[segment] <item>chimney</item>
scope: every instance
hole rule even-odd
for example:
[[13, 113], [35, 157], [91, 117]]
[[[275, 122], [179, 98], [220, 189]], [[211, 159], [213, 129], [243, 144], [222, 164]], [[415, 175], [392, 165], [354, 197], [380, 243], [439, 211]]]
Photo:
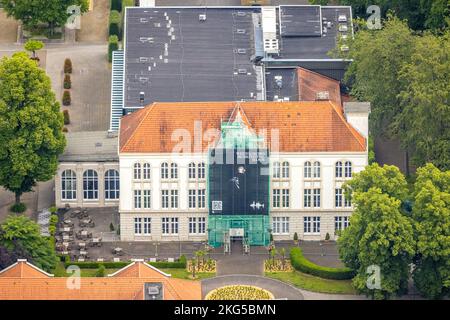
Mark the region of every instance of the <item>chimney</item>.
[[344, 102], [344, 114], [346, 119], [348, 123], [367, 139], [368, 139], [369, 130], [368, 119], [371, 109], [369, 102]]

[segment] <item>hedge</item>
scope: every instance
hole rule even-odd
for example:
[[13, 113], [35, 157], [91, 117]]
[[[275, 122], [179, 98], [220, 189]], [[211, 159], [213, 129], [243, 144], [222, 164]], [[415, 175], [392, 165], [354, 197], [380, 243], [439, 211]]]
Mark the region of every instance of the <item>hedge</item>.
[[[66, 262], [65, 265], [67, 267], [70, 265], [75, 265], [82, 269], [96, 269], [103, 265], [107, 269], [119, 269], [124, 267], [130, 264], [130, 261], [127, 262], [122, 262]], [[147, 263], [157, 268], [186, 268], [186, 258], [183, 256], [181, 256], [180, 259], [174, 262], [166, 262], [164, 261], [154, 262]]]
[[115, 10], [120, 11], [122, 10], [122, 0], [111, 0], [111, 10]]
[[122, 0], [122, 12], [124, 16], [125, 11], [125, 7], [134, 7], [134, 2], [135, 4], [134, 0]]
[[69, 111], [67, 110], [65, 110], [63, 111], [64, 125], [66, 125], [70, 124], [70, 118]]
[[115, 35], [113, 35], [109, 37], [108, 52], [108, 61], [111, 62], [112, 62], [112, 52], [118, 50], [119, 46], [118, 45], [118, 41], [119, 41], [117, 36]]
[[310, 275], [316, 276], [327, 279], [341, 280], [352, 279], [355, 275], [354, 271], [348, 268], [335, 268], [320, 266], [310, 261], [304, 257], [301, 248], [293, 248], [290, 252], [290, 257], [292, 266], [297, 270]]

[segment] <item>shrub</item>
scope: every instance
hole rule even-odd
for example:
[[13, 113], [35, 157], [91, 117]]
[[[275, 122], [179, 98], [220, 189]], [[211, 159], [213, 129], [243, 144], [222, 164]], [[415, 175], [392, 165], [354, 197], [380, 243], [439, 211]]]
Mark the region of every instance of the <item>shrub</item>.
[[63, 113], [64, 121], [64, 125], [66, 125], [70, 124], [70, 119], [69, 112], [68, 110], [64, 110]]
[[98, 270], [96, 272], [96, 277], [104, 277], [106, 272], [105, 266], [102, 264], [100, 264]]
[[66, 57], [64, 64], [64, 73], [67, 74], [71, 74], [73, 70], [72, 69], [72, 63], [71, 59], [67, 58]]
[[117, 11], [111, 11], [109, 21], [109, 36], [116, 35], [120, 41], [121, 37], [121, 16], [119, 12]]
[[109, 226], [110, 231], [114, 231], [115, 229], [113, 223], [111, 222]]
[[49, 208], [49, 212], [52, 214], [56, 214], [58, 210], [56, 206], [52, 206]]
[[71, 89], [71, 79], [70, 74], [66, 74], [64, 78], [64, 89]]
[[[98, 269], [102, 265], [107, 269], [119, 269], [124, 267], [130, 264], [131, 262], [122, 261], [124, 262], [76, 262], [66, 263], [66, 267], [73, 265], [77, 266], [82, 269]], [[162, 261], [156, 262], [150, 262], [149, 264], [157, 268], [186, 268], [186, 259], [183, 255], [177, 261], [173, 262], [166, 262]]]
[[113, 35], [109, 37], [108, 54], [108, 61], [111, 62], [112, 62], [112, 52], [118, 50], [119, 46], [118, 45], [119, 39], [118, 41], [118, 36], [114, 35]]
[[125, 7], [133, 7], [135, 2], [133, 1], [135, 0], [122, 0], [122, 12], [124, 16], [125, 12]]
[[120, 11], [118, 12], [122, 11], [122, 0], [111, 0], [111, 9], [112, 11], [116, 10], [114, 11]]
[[62, 132], [67, 133], [68, 132], [68, 128], [66, 127], [65, 126], [62, 130]]
[[321, 266], [315, 264], [304, 257], [301, 248], [293, 248], [290, 252], [291, 264], [295, 269], [304, 273], [320, 277], [322, 278], [340, 280], [351, 279], [355, 276], [354, 271], [348, 268], [333, 268]]
[[25, 212], [27, 208], [25, 204], [23, 203], [15, 203], [10, 207], [10, 211], [14, 213], [21, 213]]
[[71, 104], [71, 95], [69, 91], [65, 90], [63, 94], [63, 98], [62, 101], [64, 106], [70, 106]]
[[111, 24], [115, 24], [120, 25], [121, 23], [121, 15], [119, 11], [117, 10], [112, 10], [110, 13], [109, 19], [109, 23]]
[[327, 231], [325, 238], [326, 241], [329, 241], [330, 239], [330, 235]]
[[294, 235], [293, 239], [294, 241], [298, 241], [299, 240], [297, 232], [295, 232]]

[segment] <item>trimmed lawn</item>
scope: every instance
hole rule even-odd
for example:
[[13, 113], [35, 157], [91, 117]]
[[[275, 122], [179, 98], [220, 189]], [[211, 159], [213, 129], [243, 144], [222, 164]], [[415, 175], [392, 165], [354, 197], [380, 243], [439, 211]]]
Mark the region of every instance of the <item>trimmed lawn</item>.
[[265, 275], [270, 278], [276, 279], [290, 284], [296, 287], [310, 291], [323, 293], [338, 294], [357, 294], [355, 289], [351, 286], [351, 280], [335, 280], [325, 279], [305, 274], [298, 271], [291, 272], [266, 272]]
[[[166, 273], [171, 274], [173, 278], [185, 279], [192, 280], [188, 277], [192, 274], [185, 269], [171, 268], [167, 268], [165, 269], [159, 269], [162, 271]], [[201, 280], [203, 279], [215, 277], [217, 275], [214, 273], [196, 273], [197, 279], [195, 280]]]

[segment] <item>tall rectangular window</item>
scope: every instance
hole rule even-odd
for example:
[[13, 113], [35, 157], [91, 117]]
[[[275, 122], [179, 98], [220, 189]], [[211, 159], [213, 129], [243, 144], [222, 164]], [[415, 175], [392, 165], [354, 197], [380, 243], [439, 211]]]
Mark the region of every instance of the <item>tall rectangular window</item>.
[[335, 207], [337, 208], [341, 208], [343, 204], [342, 188], [336, 188], [335, 191]]
[[144, 234], [149, 235], [147, 234], [151, 234], [151, 219], [150, 217], [146, 217], [144, 218], [143, 219], [143, 228]]
[[139, 235], [142, 234], [142, 218], [134, 218], [134, 231], [135, 235]]
[[141, 190], [134, 190], [134, 208], [136, 209], [140, 209], [142, 208], [141, 195]]
[[190, 209], [196, 208], [196, 191], [195, 189], [191, 189], [189, 190], [188, 191], [188, 204]]
[[309, 216], [305, 217], [304, 218], [304, 233], [307, 234], [319, 234], [320, 232], [320, 217], [316, 216], [311, 217]]
[[178, 190], [171, 190], [171, 208], [178, 208]]
[[289, 189], [282, 189], [282, 207], [285, 208], [289, 208], [290, 204], [290, 200]]
[[151, 190], [143, 190], [143, 208], [146, 209], [150, 209], [151, 207]]
[[315, 208], [319, 208], [321, 205], [321, 190], [319, 189], [314, 189], [313, 192], [313, 205]]
[[345, 216], [335, 216], [335, 231], [338, 231], [343, 230], [349, 226], [349, 217]]
[[289, 234], [289, 217], [273, 217], [273, 233], [276, 234]]
[[206, 207], [206, 190], [204, 189], [199, 189], [198, 192], [198, 208], [202, 209]]
[[201, 234], [205, 234], [206, 232], [206, 218], [204, 217], [199, 217], [198, 220], [198, 233]]
[[272, 204], [273, 208], [280, 208], [280, 198], [281, 190], [279, 189], [273, 189], [273, 197]]
[[169, 190], [161, 190], [161, 207], [167, 209], [165, 208], [169, 208]]
[[171, 218], [163, 217], [161, 221], [162, 221], [162, 234], [169, 234], [170, 230], [170, 228], [169, 219]]
[[179, 225], [179, 221], [178, 217], [172, 217], [171, 220], [171, 228], [170, 230], [171, 234], [178, 234]]
[[310, 208], [312, 204], [312, 190], [310, 189], [304, 189], [304, 207], [306, 208]]
[[189, 234], [196, 234], [197, 232], [197, 219], [194, 217], [190, 217], [189, 220]]

